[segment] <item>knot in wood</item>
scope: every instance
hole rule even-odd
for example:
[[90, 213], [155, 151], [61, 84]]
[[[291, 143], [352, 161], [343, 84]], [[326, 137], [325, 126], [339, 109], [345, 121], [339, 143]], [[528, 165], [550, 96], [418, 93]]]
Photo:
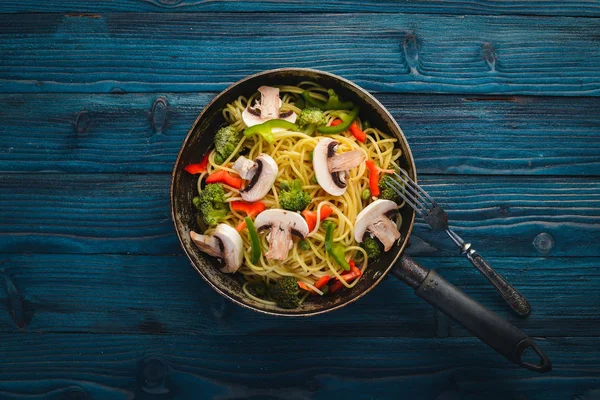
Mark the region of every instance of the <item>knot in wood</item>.
[[86, 111], [82, 111], [78, 113], [77, 113], [75, 118], [74, 127], [77, 133], [82, 134], [86, 132], [88, 130], [90, 119], [89, 113]]
[[549, 234], [544, 232], [537, 235], [534, 240], [533, 244], [537, 251], [543, 254], [547, 254], [554, 248], [555, 244], [553, 237]]
[[163, 133], [166, 127], [167, 121], [168, 102], [165, 98], [159, 97], [154, 103], [152, 107], [151, 116], [151, 121], [152, 127], [155, 133]]
[[402, 48], [405, 58], [406, 62], [410, 69], [410, 72], [415, 75], [419, 74], [418, 70], [419, 64], [419, 42], [417, 37], [414, 32], [409, 32], [404, 38], [402, 42]]
[[495, 66], [496, 64], [496, 55], [495, 50], [491, 44], [487, 42], [482, 44], [481, 51], [482, 57], [483, 59], [487, 64], [490, 70], [490, 72], [492, 72], [496, 70]]
[[167, 378], [168, 369], [166, 364], [161, 359], [150, 357], [141, 362], [140, 382], [141, 389], [147, 393], [152, 394], [162, 394], [168, 392], [165, 386]]

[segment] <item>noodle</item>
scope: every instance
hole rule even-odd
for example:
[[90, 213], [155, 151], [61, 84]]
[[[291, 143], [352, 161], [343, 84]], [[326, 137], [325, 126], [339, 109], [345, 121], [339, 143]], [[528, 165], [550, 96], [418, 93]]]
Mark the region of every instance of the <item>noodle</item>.
[[[347, 190], [341, 197], [331, 196], [317, 184], [310, 155], [322, 136], [308, 136], [302, 132], [284, 131], [274, 132], [276, 139], [272, 145], [258, 135], [242, 139], [233, 153], [222, 165], [216, 164], [214, 151], [210, 154], [207, 173], [200, 175], [198, 190], [205, 175], [220, 170], [233, 171], [231, 167], [232, 159], [241, 153], [252, 160], [262, 153], [270, 155], [275, 161], [279, 169], [277, 181], [301, 179], [304, 190], [308, 192], [313, 200], [308, 208], [319, 213], [316, 228], [308, 234], [309, 250], [303, 251], [294, 246], [284, 261], [261, 258], [256, 266], [251, 263], [251, 246], [247, 233], [241, 233], [244, 245], [244, 262], [238, 271], [248, 280], [242, 287], [244, 293], [255, 301], [271, 305], [276, 303], [256, 297], [247, 289], [250, 283], [266, 282], [286, 276], [292, 276], [319, 293], [323, 293], [313, 286], [319, 278], [328, 275], [339, 278], [345, 271], [326, 254], [323, 229], [321, 229], [320, 214], [323, 206], [327, 205], [333, 209], [331, 217], [336, 223], [334, 241], [345, 246], [345, 260], [362, 260], [359, 267], [363, 273], [367, 267], [367, 253], [354, 240], [354, 224], [359, 213], [371, 200], [363, 200], [361, 194], [369, 185], [368, 173], [364, 163], [350, 171]], [[357, 142], [348, 132], [326, 136], [338, 141], [340, 152], [359, 150], [365, 152], [367, 158], [376, 161], [382, 169], [398, 168], [397, 161], [401, 155], [401, 150], [395, 147], [398, 140], [372, 127], [364, 130], [368, 140], [364, 143]], [[312, 82], [302, 82], [297, 86], [279, 86], [282, 100], [281, 110], [300, 113], [302, 109], [295, 104], [299, 94], [308, 89], [316, 100], [326, 101], [327, 90]], [[241, 96], [224, 108], [222, 114], [227, 123], [241, 131], [246, 127], [241, 116], [245, 108], [257, 100], [258, 92], [248, 98]], [[274, 187], [261, 201], [269, 208], [279, 208], [278, 188]], [[232, 210], [221, 222], [234, 227], [243, 221], [244, 215]], [[228, 202], [240, 200], [239, 191], [224, 185]], [[340, 110], [324, 112], [329, 124], [340, 115]], [[268, 248], [267, 235], [260, 235], [263, 249]], [[357, 284], [358, 278], [348, 284], [342, 279], [343, 284], [348, 288]], [[212, 234], [214, 227], [210, 227], [204, 234]], [[362, 122], [357, 118], [357, 122], [362, 128]]]

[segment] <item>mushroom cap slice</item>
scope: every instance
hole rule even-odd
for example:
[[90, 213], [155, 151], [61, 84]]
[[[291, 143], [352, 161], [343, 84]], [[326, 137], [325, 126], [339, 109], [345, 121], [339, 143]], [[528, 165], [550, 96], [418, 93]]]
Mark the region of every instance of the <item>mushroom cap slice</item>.
[[200, 249], [210, 255], [223, 259], [225, 264], [220, 270], [225, 273], [235, 273], [243, 263], [243, 242], [241, 237], [235, 229], [226, 224], [219, 224], [212, 235], [202, 235], [192, 231], [189, 233], [191, 238]]
[[[328, 193], [333, 196], [341, 196], [347, 191], [347, 185], [345, 181], [345, 172], [336, 172], [332, 174], [329, 169], [328, 160], [330, 156], [330, 151], [336, 146], [338, 142], [330, 138], [322, 138], [315, 147], [313, 154], [313, 166], [318, 184]], [[339, 182], [334, 181], [334, 174], [343, 175]]]
[[267, 258], [280, 260], [284, 260], [287, 256], [289, 251], [293, 245], [292, 234], [300, 238], [304, 239], [308, 233], [309, 229], [305, 220], [300, 214], [282, 209], [270, 209], [258, 214], [254, 222], [257, 230], [271, 229], [268, 237], [269, 243], [269, 250], [265, 255]]
[[262, 86], [257, 89], [261, 94], [260, 104], [257, 100], [253, 107], [250, 103], [242, 113], [242, 119], [246, 126], [249, 127], [260, 124], [272, 119], [283, 119], [294, 124], [298, 116], [291, 110], [285, 113], [280, 113], [282, 101], [279, 97], [279, 88], [266, 86]]
[[242, 113], [242, 119], [246, 126], [249, 127], [261, 124], [269, 120], [274, 119], [282, 119], [291, 123], [295, 123], [297, 119], [297, 114], [292, 111], [291, 110], [285, 113], [280, 113], [278, 117], [274, 118], [261, 118], [259, 109], [248, 106]]
[[253, 161], [241, 155], [235, 162], [232, 167], [239, 174], [242, 179], [250, 180], [256, 171], [256, 163]]
[[261, 200], [271, 189], [277, 177], [278, 171], [278, 166], [272, 157], [263, 153], [258, 156], [254, 161], [255, 165], [254, 171], [249, 182], [244, 189], [240, 190], [240, 194], [243, 200], [249, 202], [255, 202]]
[[261, 117], [266, 120], [269, 119], [275, 119], [279, 117], [279, 109], [282, 105], [282, 101], [279, 96], [279, 88], [267, 86], [262, 86], [257, 89], [261, 94], [260, 108], [261, 110]]
[[190, 232], [190, 237], [192, 240], [200, 250], [212, 256], [221, 258], [222, 252], [220, 245], [219, 239], [211, 235], [207, 235], [199, 234], [193, 231]]
[[223, 247], [223, 257], [225, 261], [225, 266], [220, 270], [225, 273], [235, 273], [243, 263], [243, 241], [238, 231], [227, 224], [219, 224], [213, 234], [216, 237], [221, 240]]
[[259, 230], [265, 229], [274, 225], [285, 226], [289, 226], [292, 233], [302, 239], [304, 239], [309, 232], [308, 226], [305, 219], [298, 213], [281, 209], [269, 209], [258, 214], [254, 222], [256, 228]]
[[356, 242], [362, 243], [365, 234], [369, 226], [378, 220], [383, 215], [393, 210], [397, 210], [398, 205], [394, 202], [389, 200], [379, 199], [370, 204], [361, 211], [356, 218], [354, 234]]

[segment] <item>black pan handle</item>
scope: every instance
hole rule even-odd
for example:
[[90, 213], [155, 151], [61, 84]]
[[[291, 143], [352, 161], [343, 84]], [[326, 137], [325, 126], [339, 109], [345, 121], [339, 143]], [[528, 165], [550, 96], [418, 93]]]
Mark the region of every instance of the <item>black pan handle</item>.
[[[403, 254], [400, 260], [392, 269], [392, 274], [414, 288], [416, 294], [447, 315], [455, 320], [480, 339], [509, 360], [518, 365], [531, 370], [542, 373], [551, 371], [551, 363], [549, 359], [531, 338], [512, 324], [474, 300], [434, 271], [422, 267], [409, 257]], [[522, 357], [526, 349], [532, 349], [540, 358], [540, 362], [536, 364], [525, 362]]]

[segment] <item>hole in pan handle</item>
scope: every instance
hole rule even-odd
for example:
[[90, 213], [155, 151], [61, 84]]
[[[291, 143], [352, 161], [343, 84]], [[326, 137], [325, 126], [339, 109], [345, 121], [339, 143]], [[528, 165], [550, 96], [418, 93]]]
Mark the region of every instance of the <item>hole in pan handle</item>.
[[[551, 371], [551, 362], [548, 357], [531, 338], [527, 337], [520, 342], [517, 346], [517, 353], [516, 357], [521, 361], [518, 364], [528, 369], [538, 372], [547, 372]], [[539, 362], [535, 364], [525, 361], [523, 356], [530, 348], [539, 358]]]
[[[423, 267], [418, 264], [404, 253], [393, 267], [391, 273], [413, 288], [417, 295], [456, 321], [485, 343], [516, 365], [541, 373], [551, 371], [551, 363], [549, 359], [531, 338], [509, 322], [476, 301], [446, 280], [436, 272]], [[540, 357], [540, 361], [537, 365], [523, 360], [522, 356], [527, 349], [532, 349]]]

